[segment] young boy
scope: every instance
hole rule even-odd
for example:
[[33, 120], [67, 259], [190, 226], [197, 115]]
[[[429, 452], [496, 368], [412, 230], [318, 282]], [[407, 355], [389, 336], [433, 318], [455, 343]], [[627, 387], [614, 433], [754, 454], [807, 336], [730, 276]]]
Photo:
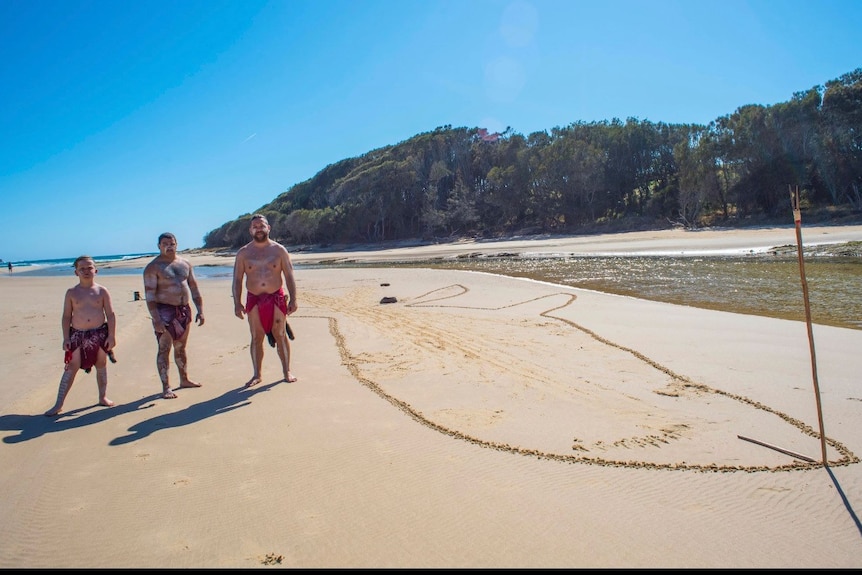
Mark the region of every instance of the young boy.
[[115, 403], [107, 398], [107, 360], [116, 344], [115, 337], [116, 319], [109, 290], [94, 281], [97, 271], [94, 260], [89, 256], [84, 255], [77, 258], [74, 263], [75, 273], [79, 280], [79, 284], [66, 291], [62, 316], [63, 348], [65, 352], [65, 369], [60, 381], [56, 404], [43, 415], [52, 416], [60, 413], [67, 394], [71, 388], [78, 370], [83, 368], [88, 372], [95, 365], [100, 405], [111, 407]]

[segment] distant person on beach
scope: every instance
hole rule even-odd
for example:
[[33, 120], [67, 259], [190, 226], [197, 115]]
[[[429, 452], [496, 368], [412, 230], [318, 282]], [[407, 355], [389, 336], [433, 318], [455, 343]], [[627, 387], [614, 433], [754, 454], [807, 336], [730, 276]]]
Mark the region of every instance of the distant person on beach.
[[[271, 227], [266, 217], [256, 213], [251, 219], [249, 231], [253, 239], [237, 251], [233, 275], [233, 294], [236, 316], [241, 319], [247, 314], [251, 337], [250, 351], [254, 374], [244, 387], [251, 387], [261, 382], [261, 373], [264, 351], [263, 342], [265, 337], [269, 339], [270, 345], [276, 348], [283, 370], [283, 381], [294, 382], [298, 380], [290, 371], [290, 345], [287, 334], [289, 328], [286, 317], [297, 310], [296, 287], [291, 259], [286, 247], [269, 238]], [[242, 300], [243, 280], [244, 275], [247, 297], [244, 305]], [[285, 299], [284, 289], [286, 285], [289, 301]]]
[[75, 274], [78, 278], [78, 284], [66, 291], [61, 322], [65, 355], [65, 365], [55, 405], [43, 415], [50, 416], [59, 414], [79, 369], [85, 369], [88, 373], [95, 365], [100, 405], [111, 407], [115, 403], [107, 398], [107, 360], [110, 355], [113, 360], [113, 350], [115, 346], [116, 318], [109, 291], [103, 286], [95, 282], [95, 277], [98, 272], [94, 260], [89, 256], [84, 255], [77, 258], [74, 263]]
[[158, 239], [159, 254], [145, 267], [143, 272], [146, 303], [151, 316], [156, 339], [158, 344], [157, 359], [157, 368], [163, 388], [162, 397], [166, 399], [178, 397], [172, 390], [169, 383], [170, 352], [173, 347], [174, 358], [180, 377], [180, 388], [196, 388], [202, 385], [192, 381], [188, 378], [186, 346], [192, 321], [190, 301], [194, 303], [197, 312], [194, 319], [198, 325], [203, 326], [205, 321], [202, 309], [202, 299], [191, 262], [177, 255], [177, 239], [173, 233], [162, 233]]
[[13, 266], [12, 262], [8, 262], [8, 269], [9, 273], [12, 273], [13, 267]]

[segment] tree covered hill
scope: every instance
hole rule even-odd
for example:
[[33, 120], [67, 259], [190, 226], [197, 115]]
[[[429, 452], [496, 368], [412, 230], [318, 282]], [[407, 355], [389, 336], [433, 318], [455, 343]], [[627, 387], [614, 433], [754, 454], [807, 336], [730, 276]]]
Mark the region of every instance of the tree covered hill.
[[[597, 230], [651, 229], [671, 226], [738, 225], [746, 222], [776, 219], [790, 221], [790, 189], [800, 188], [803, 210], [858, 217], [862, 212], [862, 72], [862, 68], [794, 95], [789, 101], [773, 105], [745, 105], [705, 126], [644, 121], [633, 118], [588, 123], [578, 122], [525, 136], [508, 128], [500, 135], [478, 128], [443, 126], [398, 143], [326, 166], [312, 178], [295, 185], [253, 213], [264, 213], [272, 225], [272, 238], [286, 244], [362, 243], [420, 238], [493, 237], [518, 233], [584, 233]], [[249, 212], [206, 234], [203, 248], [237, 248], [248, 241]]]

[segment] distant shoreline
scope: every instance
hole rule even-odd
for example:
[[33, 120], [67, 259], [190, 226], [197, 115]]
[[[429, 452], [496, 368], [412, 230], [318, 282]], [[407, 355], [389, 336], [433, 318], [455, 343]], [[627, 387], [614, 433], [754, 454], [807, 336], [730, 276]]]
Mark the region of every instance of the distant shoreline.
[[[713, 228], [691, 231], [679, 229], [624, 232], [609, 234], [517, 236], [494, 239], [461, 239], [450, 242], [422, 242], [418, 240], [364, 244], [288, 248], [295, 264], [336, 265], [346, 263], [381, 263], [473, 257], [498, 257], [502, 254], [517, 254], [535, 257], [561, 255], [577, 256], [691, 255], [705, 256], [761, 253], [768, 254], [772, 249], [789, 253], [796, 249], [795, 227], [791, 226], [762, 226], [749, 228]], [[809, 250], [814, 247], [831, 246], [837, 250], [846, 249], [860, 253], [862, 246], [853, 242], [862, 242], [862, 224], [835, 226], [831, 225], [811, 226], [802, 230], [803, 246]], [[236, 251], [223, 248], [195, 248], [179, 252], [196, 266], [215, 266], [232, 265]], [[144, 267], [146, 260], [138, 259], [106, 263], [102, 268]]]
[[[494, 239], [461, 239], [450, 242], [422, 242], [414, 240], [387, 243], [341, 246], [288, 247], [294, 264], [337, 265], [345, 263], [378, 263], [475, 257], [499, 257], [503, 255], [521, 255], [533, 257], [565, 255], [574, 256], [696, 255], [700, 256], [745, 254], [796, 253], [795, 226], [761, 227], [747, 228], [714, 228], [691, 231], [678, 229], [626, 232], [606, 234], [519, 236]], [[802, 229], [803, 246], [807, 253], [837, 251], [860, 255], [862, 246], [853, 242], [862, 242], [862, 225], [821, 225]], [[198, 265], [223, 265], [226, 258], [232, 258], [235, 252], [221, 248], [210, 250], [200, 248], [183, 252]], [[121, 262], [125, 267], [131, 262]]]
[[[457, 239], [450, 242], [410, 240], [362, 244], [319, 246], [287, 246], [295, 264], [336, 265], [347, 263], [388, 263], [476, 257], [494, 257], [522, 255], [531, 257], [580, 256], [693, 255], [698, 256], [746, 254], [795, 255], [797, 247], [794, 226], [758, 226], [746, 228], [706, 228], [698, 230], [673, 229], [594, 234], [514, 236], [492, 239]], [[848, 225], [819, 225], [801, 228], [805, 255], [834, 255], [862, 257], [862, 224]], [[180, 252], [181, 256], [189, 258], [195, 266], [232, 266], [236, 250], [224, 248], [191, 248]], [[94, 256], [98, 258], [123, 258], [98, 263], [99, 269], [143, 268], [156, 253], [146, 254], [121, 254], [114, 256]], [[37, 260], [43, 262], [72, 260], [66, 257], [55, 260]], [[15, 276], [14, 272], [0, 275]]]

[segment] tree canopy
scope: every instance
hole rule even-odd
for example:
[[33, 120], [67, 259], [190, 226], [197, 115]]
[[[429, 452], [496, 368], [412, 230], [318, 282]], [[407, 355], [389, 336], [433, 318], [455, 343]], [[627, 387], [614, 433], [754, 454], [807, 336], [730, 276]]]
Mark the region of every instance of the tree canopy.
[[[803, 207], [843, 209], [855, 213], [862, 211], [862, 68], [794, 95], [789, 101], [769, 106], [749, 104], [706, 125], [667, 124], [634, 118], [587, 123], [578, 122], [525, 136], [508, 128], [501, 134], [488, 134], [484, 128], [442, 126], [402, 142], [327, 166], [310, 179], [297, 184], [253, 212], [267, 215], [274, 239], [286, 244], [354, 243], [423, 238], [473, 236], [492, 237], [515, 233], [576, 233], [612, 223], [642, 228], [676, 225], [688, 228], [790, 214], [788, 187], [799, 188]], [[250, 212], [206, 234], [204, 248], [237, 248], [248, 241]]]

